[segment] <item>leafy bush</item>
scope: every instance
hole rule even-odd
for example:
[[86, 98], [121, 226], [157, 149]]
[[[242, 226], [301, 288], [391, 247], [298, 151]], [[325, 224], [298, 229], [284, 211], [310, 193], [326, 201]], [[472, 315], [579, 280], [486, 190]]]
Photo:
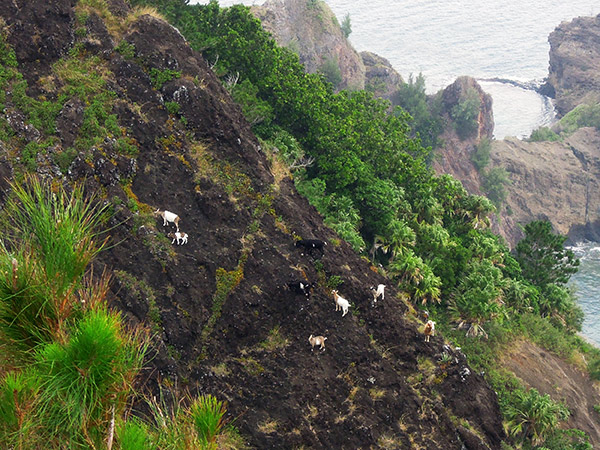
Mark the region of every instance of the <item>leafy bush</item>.
[[344, 37], [348, 38], [352, 31], [350, 14], [348, 12], [344, 17], [344, 18], [341, 24], [341, 30]]
[[165, 83], [181, 76], [181, 72], [170, 69], [161, 70], [156, 68], [150, 68], [149, 74], [152, 84], [155, 89], [160, 90]]
[[324, 61], [318, 69], [319, 72], [324, 76], [326, 80], [332, 84], [334, 88], [337, 88], [342, 81], [342, 77], [338, 62], [337, 57], [326, 57]]
[[460, 100], [452, 109], [451, 116], [454, 121], [455, 129], [460, 139], [464, 140], [475, 135], [478, 129], [478, 119], [481, 102], [479, 95], [474, 88], [470, 88]]
[[533, 142], [554, 141], [558, 141], [561, 137], [551, 129], [547, 127], [541, 127], [533, 131], [527, 141]]
[[425, 147], [430, 146], [434, 148], [439, 146], [439, 136], [443, 130], [443, 123], [439, 109], [437, 98], [429, 101], [425, 91], [425, 77], [420, 73], [415, 79], [411, 73], [407, 83], [403, 83], [394, 95], [392, 99], [394, 104], [400, 106], [409, 113], [412, 118], [411, 126], [413, 136], [418, 136]]
[[506, 198], [507, 192], [506, 194], [505, 186], [511, 182], [507, 172], [504, 168], [498, 167], [494, 167], [482, 173], [482, 188], [486, 195], [498, 209]]
[[471, 160], [477, 169], [481, 171], [486, 168], [489, 163], [490, 159], [491, 143], [488, 138], [482, 138], [476, 147], [475, 152], [471, 156]]

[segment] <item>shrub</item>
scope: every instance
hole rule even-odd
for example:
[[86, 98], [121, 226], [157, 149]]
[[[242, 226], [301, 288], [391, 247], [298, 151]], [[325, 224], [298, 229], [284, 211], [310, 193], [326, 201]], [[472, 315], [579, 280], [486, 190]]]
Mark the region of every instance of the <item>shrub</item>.
[[348, 38], [352, 31], [350, 14], [348, 12], [344, 17], [344, 18], [341, 25], [341, 30], [344, 37]]
[[475, 89], [471, 88], [466, 91], [464, 96], [459, 101], [451, 110], [451, 116], [454, 121], [456, 131], [460, 139], [463, 140], [475, 135], [478, 130], [478, 119], [481, 101], [479, 95]]
[[210, 443], [214, 443], [217, 436], [225, 425], [224, 416], [226, 410], [224, 403], [218, 400], [213, 395], [203, 395], [196, 399], [189, 409], [192, 423], [201, 443], [205, 445]]
[[539, 129], [533, 130], [528, 140], [528, 141], [533, 142], [554, 141], [558, 141], [560, 138], [560, 136], [548, 127], [540, 127]]
[[338, 62], [337, 57], [326, 57], [322, 65], [317, 70], [323, 75], [326, 80], [332, 84], [334, 88], [337, 88], [342, 81], [342, 77]]
[[482, 173], [482, 187], [486, 195], [492, 202], [498, 210], [506, 198], [507, 193], [504, 187], [512, 181], [509, 179], [508, 172], [503, 168], [499, 167], [495, 167]]
[[471, 156], [471, 160], [477, 169], [481, 172], [489, 163], [490, 159], [491, 143], [488, 138], [483, 138], [477, 145], [474, 152]]
[[180, 77], [181, 76], [181, 72], [169, 69], [162, 70], [155, 68], [150, 68], [149, 74], [153, 87], [158, 90], [167, 82]]

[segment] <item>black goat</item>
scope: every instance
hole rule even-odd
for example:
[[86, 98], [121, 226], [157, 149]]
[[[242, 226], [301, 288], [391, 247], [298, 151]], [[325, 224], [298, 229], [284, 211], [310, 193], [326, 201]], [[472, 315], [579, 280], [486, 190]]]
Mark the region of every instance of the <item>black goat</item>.
[[301, 239], [295, 242], [296, 247], [305, 249], [308, 253], [312, 255], [313, 250], [319, 250], [322, 256], [324, 252], [324, 246], [328, 244], [324, 241], [316, 239]]
[[314, 283], [307, 283], [304, 281], [295, 281], [287, 283], [288, 288], [296, 294], [299, 295], [304, 295], [307, 299], [310, 298], [311, 289], [314, 287]]

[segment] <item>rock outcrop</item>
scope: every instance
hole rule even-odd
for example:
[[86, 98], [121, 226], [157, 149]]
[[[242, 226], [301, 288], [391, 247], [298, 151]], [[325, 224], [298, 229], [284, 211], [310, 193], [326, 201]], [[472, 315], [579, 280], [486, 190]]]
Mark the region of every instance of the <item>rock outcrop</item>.
[[561, 23], [549, 36], [550, 50], [548, 84], [554, 92], [556, 110], [561, 117], [579, 104], [586, 103], [597, 103], [600, 99], [600, 14], [596, 17], [583, 17], [577, 18], [570, 22]]
[[394, 69], [388, 60], [374, 53], [365, 51], [360, 53], [366, 70], [365, 74], [366, 78], [365, 83], [365, 89], [373, 93], [375, 96], [383, 98], [394, 103], [394, 96], [403, 83], [403, 80], [399, 73]]
[[365, 67], [360, 56], [343, 34], [338, 21], [334, 14], [323, 0], [266, 0], [262, 6], [253, 6], [251, 9], [254, 15], [260, 19], [264, 28], [271, 33], [279, 45], [290, 48], [298, 54], [301, 62], [308, 73], [315, 73], [322, 70], [324, 65], [335, 63], [339, 68], [342, 80], [337, 89], [363, 89], [365, 85]]
[[507, 196], [499, 222], [495, 228], [510, 244], [514, 244], [523, 236], [518, 225], [542, 219], [551, 221], [556, 231], [565, 235], [569, 235], [572, 240], [585, 239], [598, 240], [600, 236], [600, 199], [597, 194], [600, 190], [600, 132], [591, 128], [582, 128], [563, 142], [526, 142], [513, 138], [493, 142], [491, 154], [491, 166], [505, 168], [512, 183], [506, 186]]
[[[433, 161], [433, 167], [437, 174], [450, 174], [462, 182], [469, 193], [481, 195], [480, 187], [481, 183], [479, 173], [472, 162], [471, 157], [482, 138], [492, 139], [494, 122], [491, 96], [483, 91], [475, 79], [464, 76], [458, 78], [454, 83], [446, 88], [441, 92], [442, 100], [443, 114], [448, 125], [440, 137], [443, 143], [442, 147], [435, 150], [435, 157]], [[458, 136], [452, 124], [452, 119], [451, 115], [453, 108], [463, 100], [469, 90], [475, 91], [480, 98], [480, 107], [477, 120], [478, 124], [476, 132], [462, 139]]]

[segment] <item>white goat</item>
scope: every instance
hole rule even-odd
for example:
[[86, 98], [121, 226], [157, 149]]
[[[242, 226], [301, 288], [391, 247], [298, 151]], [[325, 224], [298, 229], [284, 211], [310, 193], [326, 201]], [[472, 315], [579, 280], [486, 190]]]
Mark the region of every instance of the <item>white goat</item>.
[[325, 340], [327, 340], [327, 337], [321, 336], [314, 336], [311, 334], [308, 340], [311, 345], [312, 346], [311, 351], [313, 351], [315, 346], [320, 346], [320, 348], [323, 352], [325, 349]]
[[342, 310], [343, 312], [342, 317], [344, 317], [348, 311], [350, 304], [348, 300], [340, 296], [337, 290], [332, 290], [332, 294], [333, 294], [336, 305], [336, 311]]
[[372, 292], [373, 298], [373, 305], [374, 307], [377, 302], [378, 298], [380, 297], [383, 302], [385, 293], [384, 292], [386, 285], [380, 284], [379, 284], [376, 289], [374, 286], [369, 287]]
[[425, 334], [425, 342], [429, 342], [430, 336], [435, 336], [435, 322], [429, 319], [425, 325], [423, 333]]
[[179, 226], [178, 226], [180, 219], [180, 217], [176, 214], [166, 210], [161, 211], [160, 209], [157, 209], [154, 213], [155, 216], [161, 216], [163, 219], [163, 226], [166, 226], [168, 222], [169, 223], [174, 223], [176, 226], [178, 232], [179, 230]]
[[[177, 240], [177, 245], [185, 245], [188, 241], [188, 234], [183, 232], [169, 232], [167, 236], [171, 238], [173, 238], [172, 243], [172, 244], [176, 242]], [[181, 240], [181, 244], [180, 244], [180, 240]]]

